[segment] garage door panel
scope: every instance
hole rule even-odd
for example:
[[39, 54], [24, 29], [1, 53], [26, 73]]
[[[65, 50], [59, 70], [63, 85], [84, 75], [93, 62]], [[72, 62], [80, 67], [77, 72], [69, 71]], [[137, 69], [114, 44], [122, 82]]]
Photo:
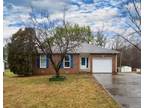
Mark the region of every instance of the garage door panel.
[[112, 58], [93, 58], [93, 64], [92, 69], [93, 73], [112, 73]]

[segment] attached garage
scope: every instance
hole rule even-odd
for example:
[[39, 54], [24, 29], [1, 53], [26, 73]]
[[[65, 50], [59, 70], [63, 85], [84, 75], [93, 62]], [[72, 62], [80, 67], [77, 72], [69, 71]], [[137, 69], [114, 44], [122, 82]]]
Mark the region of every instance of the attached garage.
[[95, 57], [92, 59], [92, 72], [95, 73], [112, 73], [112, 57], [107, 57], [109, 58], [105, 57], [101, 58]]

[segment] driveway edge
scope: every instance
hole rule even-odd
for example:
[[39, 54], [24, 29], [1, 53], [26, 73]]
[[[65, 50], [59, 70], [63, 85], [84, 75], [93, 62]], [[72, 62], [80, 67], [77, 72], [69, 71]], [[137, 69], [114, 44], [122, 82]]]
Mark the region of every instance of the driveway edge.
[[107, 89], [95, 78], [93, 74], [92, 73], [93, 78], [98, 82], [98, 84], [102, 86], [103, 88], [113, 100], [115, 100], [116, 103], [122, 108], [123, 108], [121, 104], [117, 101]]

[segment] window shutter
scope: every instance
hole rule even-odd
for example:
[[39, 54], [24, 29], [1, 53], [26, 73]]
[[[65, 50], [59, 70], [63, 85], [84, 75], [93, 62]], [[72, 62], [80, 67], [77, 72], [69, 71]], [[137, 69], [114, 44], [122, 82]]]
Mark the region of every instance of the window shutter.
[[87, 58], [87, 69], [88, 67], [88, 56]]
[[63, 60], [60, 66], [60, 68], [63, 68]]
[[73, 55], [71, 53], [71, 59], [70, 57], [71, 63], [71, 68], [73, 68]]
[[48, 69], [49, 60], [48, 56], [49, 57], [47, 54], [46, 59], [46, 65]]
[[38, 69], [40, 66], [40, 56], [37, 56], [36, 62]]

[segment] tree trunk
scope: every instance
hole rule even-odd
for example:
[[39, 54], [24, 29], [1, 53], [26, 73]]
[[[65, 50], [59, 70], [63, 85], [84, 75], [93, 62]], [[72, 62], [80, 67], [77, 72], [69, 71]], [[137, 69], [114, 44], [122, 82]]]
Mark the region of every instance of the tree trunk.
[[56, 73], [56, 77], [59, 77], [60, 76], [59, 69], [55, 69]]

